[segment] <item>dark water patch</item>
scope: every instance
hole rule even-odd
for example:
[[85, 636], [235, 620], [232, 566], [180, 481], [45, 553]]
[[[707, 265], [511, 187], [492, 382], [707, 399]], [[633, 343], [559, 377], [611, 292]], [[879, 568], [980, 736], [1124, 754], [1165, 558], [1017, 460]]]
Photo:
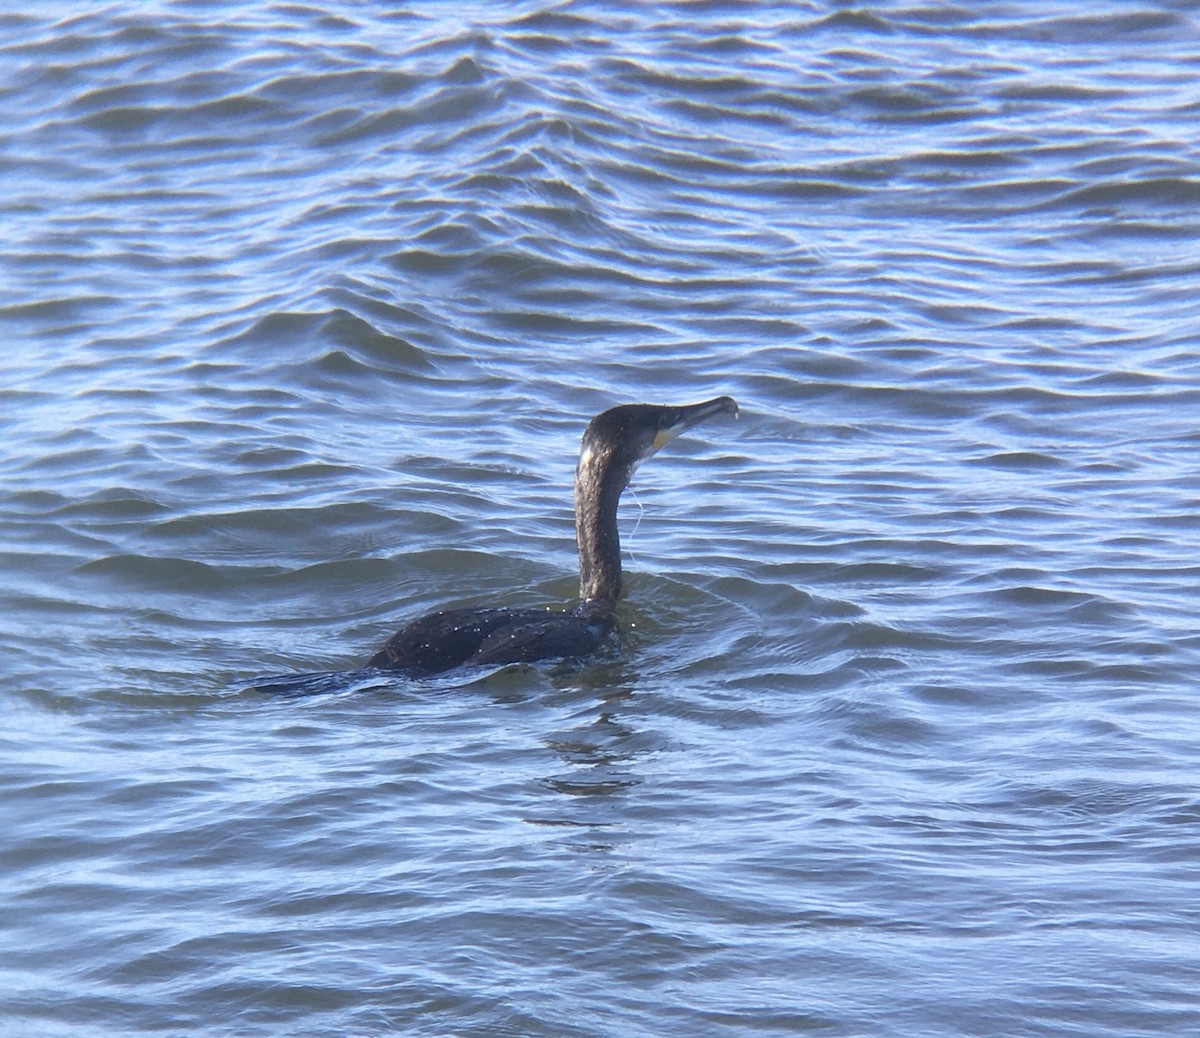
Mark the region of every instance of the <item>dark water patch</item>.
[[911, 694], [916, 698], [941, 710], [948, 707], [959, 707], [969, 710], [974, 710], [990, 705], [991, 696], [976, 687], [944, 684], [929, 684], [912, 689]]
[[1005, 469], [1025, 470], [1036, 469], [1059, 468], [1066, 463], [1061, 459], [1038, 452], [1020, 451], [1018, 452], [1004, 452], [977, 459], [972, 463], [984, 466]]
[[600, 63], [602, 68], [618, 83], [637, 86], [639, 94], [645, 89], [665, 95], [682, 94], [703, 99], [720, 99], [724, 105], [736, 98], [745, 99], [752, 96], [757, 89], [756, 82], [739, 76], [717, 73], [706, 75], [662, 71], [627, 59], [616, 59]]
[[85, 576], [113, 579], [130, 592], [134, 589], [162, 591], [186, 590], [192, 593], [230, 591], [243, 581], [250, 584], [257, 576], [257, 570], [245, 566], [240, 573], [231, 572], [227, 567], [220, 567], [197, 561], [177, 558], [119, 554], [91, 560], [78, 566], [75, 572]]
[[846, 32], [854, 33], [863, 32], [874, 34], [889, 34], [895, 31], [892, 22], [880, 15], [858, 9], [846, 9], [824, 16], [804, 28], [805, 33], [821, 31]]
[[365, 68], [329, 69], [312, 72], [279, 75], [258, 88], [258, 94], [274, 100], [285, 99], [303, 103], [317, 94], [325, 105], [334, 105], [341, 99], [359, 101], [364, 97], [375, 96], [395, 102], [412, 93], [426, 82], [425, 78], [395, 69]]
[[116, 297], [103, 295], [82, 295], [55, 299], [33, 301], [0, 307], [0, 320], [8, 320], [16, 323], [59, 324], [58, 331], [69, 331], [68, 326], [77, 326], [94, 315], [95, 311], [108, 308], [117, 302]]
[[796, 201], [830, 201], [859, 196], [863, 193], [860, 187], [829, 180], [790, 177], [765, 180], [759, 185], [748, 185], [748, 189], [754, 193], [765, 193]]
[[1018, 23], [1011, 23], [1000, 30], [1004, 35], [1037, 42], [1069, 45], [1074, 44], [1101, 44], [1134, 38], [1163, 41], [1172, 40], [1180, 31], [1191, 36], [1195, 30], [1192, 24], [1180, 15], [1169, 11], [1144, 10], [1135, 12], [1107, 13], [1074, 17], [1049, 17]]
[[515, 18], [509, 23], [509, 27], [517, 32], [532, 30], [559, 40], [568, 39], [576, 39], [589, 31], [599, 31], [600, 26], [591, 15], [579, 14], [566, 10], [545, 9], [533, 11]]
[[364, 112], [352, 125], [321, 134], [314, 143], [322, 149], [365, 145], [372, 141], [404, 134], [416, 128], [465, 122], [486, 114], [491, 116], [503, 102], [502, 89], [497, 85], [487, 83], [472, 62], [464, 61], [455, 67], [474, 71], [469, 86], [451, 72], [445, 78], [454, 85], [447, 86], [416, 103], [381, 113]]
[[1114, 88], [1086, 87], [1078, 84], [1062, 83], [1023, 83], [1010, 85], [997, 90], [997, 97], [1015, 100], [1040, 101], [1057, 104], [1065, 102], [1072, 103], [1109, 102], [1128, 96], [1126, 90]]
[[977, 108], [956, 91], [927, 83], [919, 84], [862, 87], [849, 92], [846, 99], [850, 103], [870, 113], [874, 119], [882, 123], [928, 123], [967, 120], [978, 114]]
[[1047, 205], [1053, 208], [1069, 208], [1087, 211], [1150, 208], [1160, 213], [1163, 209], [1187, 212], [1194, 208], [1200, 196], [1200, 179], [1172, 177], [1150, 177], [1072, 187], [1060, 194]]
[[1133, 614], [1132, 607], [1125, 604], [1107, 600], [1087, 592], [1026, 585], [993, 590], [986, 597], [997, 604], [1011, 604], [1022, 609], [1055, 611], [1060, 610], [1072, 620], [1087, 624], [1105, 625], [1118, 623]]
[[[294, 358], [304, 347], [314, 352], [301, 366], [290, 360], [276, 369], [282, 381], [289, 367], [293, 372], [310, 367], [317, 379], [325, 375], [358, 376], [379, 371], [404, 372], [431, 370], [433, 366], [425, 352], [403, 337], [385, 333], [363, 318], [340, 308], [322, 313], [273, 313], [260, 318], [250, 327], [214, 345], [224, 356], [235, 357], [248, 351], [266, 350], [269, 354]], [[335, 344], [342, 349], [329, 349]]]
[[873, 562], [865, 562], [832, 567], [826, 571], [831, 579], [842, 586], [866, 586], [877, 587], [882, 585], [909, 586], [935, 581], [942, 575], [937, 569], [897, 563]]
[[274, 105], [254, 98], [242, 96], [201, 103], [182, 110], [175, 106], [115, 105], [109, 100], [80, 99], [80, 107], [90, 113], [79, 118], [79, 124], [87, 129], [126, 139], [147, 137], [151, 131], [163, 130], [195, 137], [197, 130], [206, 135], [218, 127], [227, 132], [238, 124], [274, 125], [279, 113]]

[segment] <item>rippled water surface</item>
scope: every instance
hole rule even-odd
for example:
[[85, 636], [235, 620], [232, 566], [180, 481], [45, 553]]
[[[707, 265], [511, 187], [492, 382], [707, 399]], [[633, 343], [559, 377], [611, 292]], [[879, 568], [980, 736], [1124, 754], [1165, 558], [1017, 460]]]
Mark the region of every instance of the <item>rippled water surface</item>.
[[[805, 3], [245, 4], [178, 2], [25, 4], [0, 16], [0, 711], [0, 1034], [309, 1036], [1192, 1035], [1200, 1032], [1200, 730], [1195, 699], [1200, 666], [1200, 21], [1190, 2]], [[698, 427], [642, 468], [622, 508], [627, 592], [616, 658], [406, 681], [357, 670], [402, 619], [441, 605], [568, 603], [576, 585], [569, 481], [586, 419], [619, 401], [684, 402], [728, 393], [743, 415]], [[256, 691], [261, 677], [317, 673], [306, 697]]]

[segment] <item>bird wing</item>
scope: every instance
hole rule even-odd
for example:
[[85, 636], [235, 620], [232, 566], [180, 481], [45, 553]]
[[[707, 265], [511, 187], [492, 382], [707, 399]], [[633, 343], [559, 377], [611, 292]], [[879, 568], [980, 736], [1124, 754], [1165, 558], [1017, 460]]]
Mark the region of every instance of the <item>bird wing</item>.
[[511, 623], [499, 626], [483, 639], [478, 649], [466, 662], [470, 664], [499, 664], [515, 662], [531, 662], [544, 659], [587, 655], [598, 647], [612, 626], [599, 619], [586, 617], [573, 613], [542, 611], [515, 617]]
[[514, 621], [514, 614], [535, 613], [531, 610], [483, 609], [468, 608], [437, 611], [414, 620], [394, 634], [370, 660], [368, 666], [381, 669], [399, 669], [415, 674], [432, 674], [451, 669], [470, 659], [493, 632]]

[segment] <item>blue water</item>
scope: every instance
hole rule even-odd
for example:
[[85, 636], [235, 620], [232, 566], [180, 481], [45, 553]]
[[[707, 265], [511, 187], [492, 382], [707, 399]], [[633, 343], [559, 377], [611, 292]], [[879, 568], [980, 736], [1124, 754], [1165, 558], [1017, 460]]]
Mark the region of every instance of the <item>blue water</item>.
[[[179, 0], [115, 5], [49, 3], [0, 14], [0, 569], [0, 1035], [254, 1036], [1190, 1036], [1200, 1032], [1200, 739], [1196, 589], [1200, 575], [1200, 20], [1189, 3], [733, 3], [245, 4]], [[591, 415], [618, 401], [688, 402], [725, 393], [739, 399], [741, 419], [700, 425], [641, 468], [621, 511], [626, 588], [616, 657], [406, 681], [363, 677], [360, 665], [405, 619], [441, 605], [567, 605], [577, 586], [569, 488], [580, 433]], [[317, 693], [297, 698], [259, 691], [262, 679], [321, 672]]]

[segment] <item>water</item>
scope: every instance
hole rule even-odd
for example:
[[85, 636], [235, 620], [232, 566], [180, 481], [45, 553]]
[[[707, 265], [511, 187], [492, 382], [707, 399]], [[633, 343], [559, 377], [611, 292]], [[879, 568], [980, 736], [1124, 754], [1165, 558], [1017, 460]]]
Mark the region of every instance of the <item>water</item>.
[[[0, 770], [0, 1033], [7, 1035], [896, 1035], [1191, 1035], [1200, 1030], [1197, 559], [1200, 546], [1200, 153], [1200, 26], [1188, 3], [779, 4], [229, 4], [34, 4], [0, 17], [1, 203]], [[590, 415], [620, 400], [690, 401], [727, 393], [740, 400], [742, 419], [699, 427], [642, 468], [622, 511], [628, 583], [618, 659], [388, 683], [349, 676], [403, 619], [438, 605], [567, 603], [576, 583], [568, 491], [578, 436]], [[261, 676], [332, 671], [327, 691], [297, 700], [252, 691]]]

